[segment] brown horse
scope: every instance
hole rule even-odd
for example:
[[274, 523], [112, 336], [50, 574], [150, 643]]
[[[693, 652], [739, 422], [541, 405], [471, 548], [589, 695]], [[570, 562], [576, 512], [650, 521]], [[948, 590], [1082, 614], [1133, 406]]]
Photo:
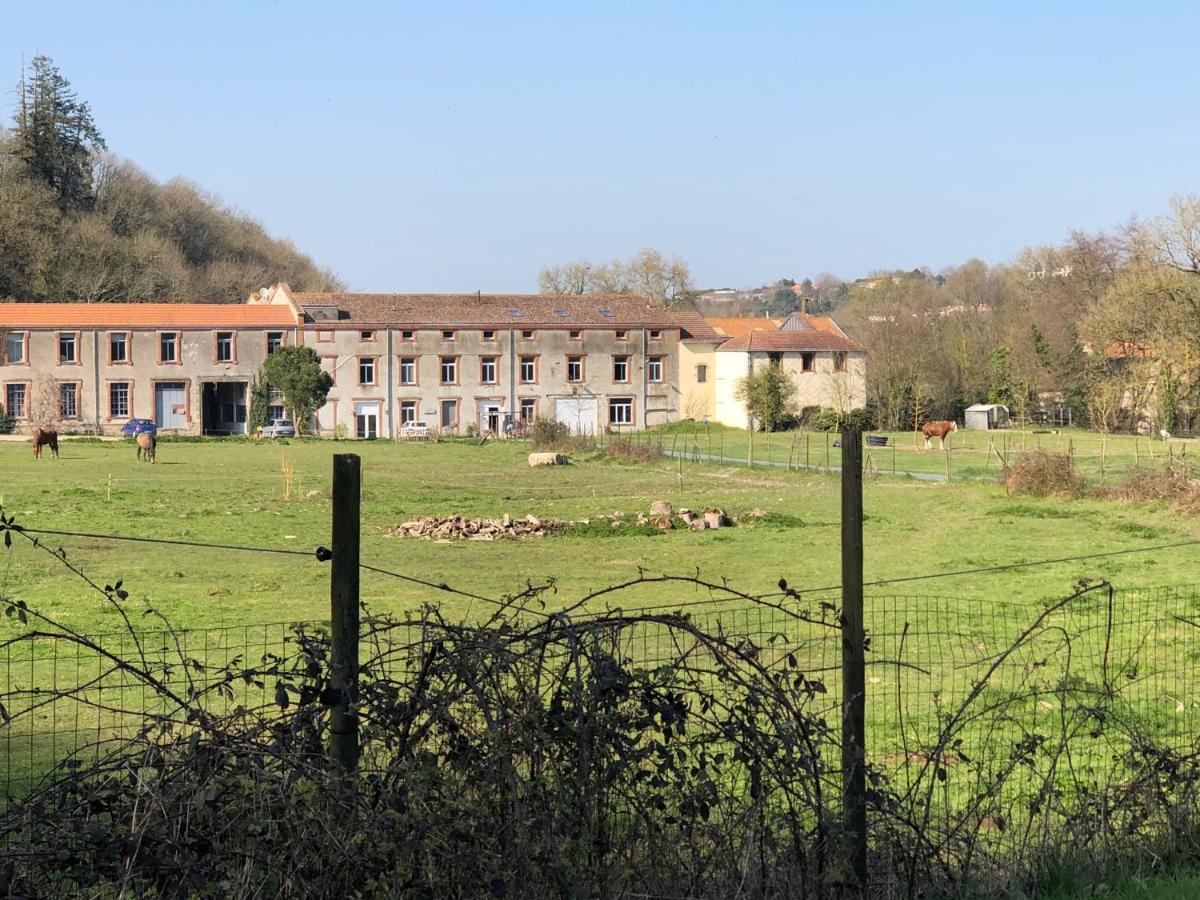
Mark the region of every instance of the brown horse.
[[930, 441], [931, 437], [939, 437], [941, 449], [945, 449], [945, 442], [946, 438], [949, 434], [958, 430], [958, 426], [954, 421], [939, 421], [927, 422], [922, 426], [921, 431], [924, 437], [924, 449], [930, 449]]
[[153, 463], [156, 461], [156, 438], [153, 434], [145, 433], [140, 433], [136, 435], [137, 453], [138, 460], [142, 462], [144, 454], [144, 460]]
[[56, 431], [48, 429], [37, 428], [34, 432], [33, 437], [33, 448], [34, 458], [39, 460], [42, 456], [42, 447], [48, 445], [55, 459], [59, 458], [58, 435]]

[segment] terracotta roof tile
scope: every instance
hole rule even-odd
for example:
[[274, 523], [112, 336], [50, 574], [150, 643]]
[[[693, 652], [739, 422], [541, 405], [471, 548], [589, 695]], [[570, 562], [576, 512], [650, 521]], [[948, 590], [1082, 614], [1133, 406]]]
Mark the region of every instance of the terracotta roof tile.
[[[318, 325], [325, 320], [349, 325], [410, 326], [493, 326], [517, 328], [586, 326], [615, 327], [634, 327], [649, 326], [702, 328], [688, 314], [656, 307], [638, 298], [624, 295], [458, 294], [297, 293], [291, 296], [306, 313], [306, 320]], [[324, 319], [321, 307], [336, 308], [336, 320]]]
[[708, 317], [707, 321], [718, 333], [730, 338], [742, 337], [754, 331], [776, 331], [785, 320], [781, 318], [751, 317]]
[[288, 306], [233, 304], [169, 303], [42, 303], [8, 302], [0, 304], [0, 328], [109, 328], [132, 327], [249, 327], [294, 326], [296, 321]]
[[830, 333], [826, 331], [811, 330], [813, 331], [753, 331], [741, 337], [733, 338], [720, 345], [717, 349], [721, 351], [763, 352], [768, 351], [784, 352], [789, 351], [861, 351], [865, 349], [843, 335]]

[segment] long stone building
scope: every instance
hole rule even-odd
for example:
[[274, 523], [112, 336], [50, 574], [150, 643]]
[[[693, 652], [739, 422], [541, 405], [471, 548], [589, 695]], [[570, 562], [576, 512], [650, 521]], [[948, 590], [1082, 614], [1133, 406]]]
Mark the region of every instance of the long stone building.
[[[749, 422], [744, 408], [733, 396], [735, 380], [757, 363], [774, 362], [794, 370], [806, 405], [861, 405], [862, 351], [826, 319], [797, 316], [785, 323], [752, 320], [779, 332], [766, 338], [734, 335], [692, 311], [665, 310], [629, 296], [474, 295], [300, 293], [281, 284], [253, 293], [244, 304], [0, 303], [0, 402], [21, 431], [48, 424], [67, 432], [114, 433], [131, 417], [153, 419], [165, 432], [231, 434], [245, 432], [251, 383], [269, 352], [291, 343], [313, 348], [334, 385], [314, 424], [320, 433], [362, 438], [394, 437], [407, 422], [420, 420], [436, 430], [505, 432], [511, 424], [549, 416], [581, 432], [645, 428], [684, 418], [713, 419], [744, 428]], [[806, 375], [828, 369], [834, 389]], [[271, 416], [284, 415], [278, 396], [272, 398]]]

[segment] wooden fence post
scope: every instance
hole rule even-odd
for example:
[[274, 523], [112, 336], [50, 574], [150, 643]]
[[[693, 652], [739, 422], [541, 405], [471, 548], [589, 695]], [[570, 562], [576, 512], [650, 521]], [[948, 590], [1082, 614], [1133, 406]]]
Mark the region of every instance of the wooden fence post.
[[331, 711], [330, 755], [337, 766], [345, 773], [353, 772], [357, 766], [359, 755], [357, 708], [358, 681], [360, 526], [361, 471], [359, 455], [337, 454], [333, 456], [331, 598], [331, 651], [330, 670], [331, 686], [337, 697]]
[[863, 514], [862, 431], [856, 427], [848, 427], [842, 434], [841, 499], [842, 603], [842, 729], [843, 823], [845, 846], [846, 875], [854, 881], [857, 892], [865, 891], [867, 880], [866, 785], [865, 770], [865, 666], [863, 588]]

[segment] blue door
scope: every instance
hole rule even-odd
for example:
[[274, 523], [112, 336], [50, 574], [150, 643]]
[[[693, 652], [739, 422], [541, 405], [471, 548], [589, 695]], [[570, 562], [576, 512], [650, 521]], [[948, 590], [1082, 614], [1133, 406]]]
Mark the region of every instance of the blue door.
[[155, 384], [155, 422], [159, 429], [184, 429], [186, 425], [186, 386], [184, 382], [167, 382]]

